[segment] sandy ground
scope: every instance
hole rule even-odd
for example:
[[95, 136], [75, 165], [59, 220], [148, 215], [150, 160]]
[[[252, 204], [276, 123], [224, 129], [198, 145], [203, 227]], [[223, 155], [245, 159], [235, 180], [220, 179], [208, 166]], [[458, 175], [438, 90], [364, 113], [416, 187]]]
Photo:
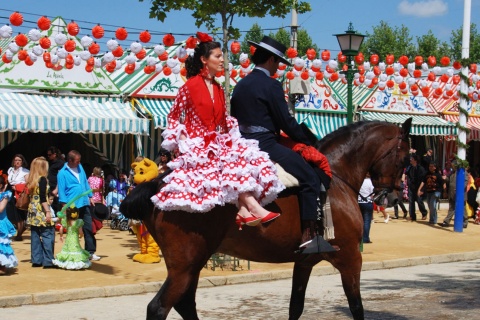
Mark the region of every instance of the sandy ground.
[[[32, 268], [30, 261], [30, 234], [28, 230], [24, 235], [24, 241], [11, 243], [20, 262], [17, 271], [13, 274], [1, 276], [0, 296], [9, 296], [67, 289], [116, 285], [165, 280], [167, 272], [163, 259], [159, 264], [141, 264], [132, 261], [132, 256], [140, 251], [135, 237], [127, 231], [111, 230], [107, 225], [97, 235], [97, 254], [103, 259], [92, 263], [91, 269], [79, 271], [70, 271], [55, 269]], [[444, 228], [428, 225], [427, 221], [410, 222], [402, 219], [392, 220], [386, 225], [383, 221], [383, 216], [378, 213], [374, 213], [375, 222], [372, 226], [371, 233], [372, 244], [365, 244], [363, 254], [364, 262], [389, 260], [405, 258], [463, 252], [478, 251], [478, 240], [480, 236], [480, 226], [473, 224], [471, 219], [467, 229], [462, 232], [453, 232], [453, 220], [450, 228]], [[294, 263], [280, 264], [271, 264], [251, 262], [241, 260], [236, 271], [230, 266], [212, 269], [211, 264], [202, 270], [201, 277], [216, 276], [223, 276], [233, 274], [262, 272], [276, 270], [291, 270]], [[446, 214], [446, 204], [442, 204], [442, 208], [439, 212], [439, 223]], [[59, 252], [62, 248], [57, 236], [55, 252]], [[318, 265], [328, 265], [326, 261]], [[387, 210], [392, 215], [392, 208]]]

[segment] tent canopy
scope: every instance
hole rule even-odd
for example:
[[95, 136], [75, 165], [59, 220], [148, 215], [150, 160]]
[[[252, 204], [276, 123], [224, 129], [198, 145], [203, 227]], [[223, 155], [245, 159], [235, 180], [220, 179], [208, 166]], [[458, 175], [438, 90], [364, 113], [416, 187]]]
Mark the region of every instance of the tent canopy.
[[0, 132], [10, 131], [19, 132], [87, 133], [136, 134], [148, 134], [148, 120], [139, 118], [128, 104], [114, 99], [104, 99], [94, 98], [88, 99], [80, 97], [58, 97], [5, 92], [0, 94]]
[[134, 101], [139, 108], [142, 112], [152, 117], [154, 128], [166, 129], [167, 125], [167, 117], [172, 105], [174, 101], [173, 99], [134, 99]]
[[305, 123], [316, 136], [319, 139], [321, 139], [328, 134], [347, 124], [347, 118], [345, 114], [336, 113], [314, 112], [304, 112], [298, 111], [294, 114], [296, 118], [299, 123]]
[[374, 121], [372, 120], [384, 121], [399, 124], [403, 124], [407, 119], [411, 117], [413, 118], [410, 135], [431, 136], [442, 136], [457, 135], [457, 129], [454, 124], [435, 116], [429, 116], [405, 114], [395, 114], [383, 112], [368, 112], [362, 111], [360, 115], [361, 120], [367, 120]]

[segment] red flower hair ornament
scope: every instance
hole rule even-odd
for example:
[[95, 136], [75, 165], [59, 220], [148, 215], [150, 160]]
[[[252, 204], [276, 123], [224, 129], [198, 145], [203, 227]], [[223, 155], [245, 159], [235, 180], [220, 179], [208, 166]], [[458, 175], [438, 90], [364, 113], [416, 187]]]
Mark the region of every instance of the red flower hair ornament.
[[209, 42], [213, 41], [213, 38], [209, 35], [205, 33], [199, 32], [197, 32], [197, 36], [198, 40], [202, 43], [203, 42]]

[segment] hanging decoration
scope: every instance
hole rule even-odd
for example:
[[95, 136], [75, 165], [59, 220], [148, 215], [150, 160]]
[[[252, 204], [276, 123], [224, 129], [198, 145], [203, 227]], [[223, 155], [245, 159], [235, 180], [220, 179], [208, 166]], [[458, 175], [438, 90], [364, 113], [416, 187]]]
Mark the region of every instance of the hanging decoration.
[[37, 22], [38, 28], [43, 31], [50, 29], [51, 23], [50, 19], [45, 16], [43, 16], [39, 18]]
[[80, 29], [77, 23], [72, 20], [67, 26], [67, 31], [70, 36], [77, 36], [79, 34], [80, 30]]
[[21, 14], [17, 11], [13, 13], [12, 13], [9, 18], [10, 23], [14, 26], [21, 26], [23, 23], [23, 18], [22, 14]]
[[92, 28], [92, 36], [97, 39], [101, 39], [104, 35], [105, 32], [103, 27], [99, 24], [96, 25], [96, 26]]

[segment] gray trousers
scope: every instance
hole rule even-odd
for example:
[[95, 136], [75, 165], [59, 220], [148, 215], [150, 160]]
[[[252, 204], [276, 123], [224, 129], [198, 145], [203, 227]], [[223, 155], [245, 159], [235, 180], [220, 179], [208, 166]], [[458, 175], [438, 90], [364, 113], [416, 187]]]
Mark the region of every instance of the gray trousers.
[[[444, 220], [444, 223], [448, 225], [454, 216], [455, 212], [455, 199], [449, 199], [451, 198], [448, 199], [449, 203], [449, 207], [447, 215]], [[466, 210], [464, 209], [463, 212], [463, 221], [464, 227], [468, 222], [468, 218]], [[465, 201], [464, 203], [464, 207], [465, 209]]]

